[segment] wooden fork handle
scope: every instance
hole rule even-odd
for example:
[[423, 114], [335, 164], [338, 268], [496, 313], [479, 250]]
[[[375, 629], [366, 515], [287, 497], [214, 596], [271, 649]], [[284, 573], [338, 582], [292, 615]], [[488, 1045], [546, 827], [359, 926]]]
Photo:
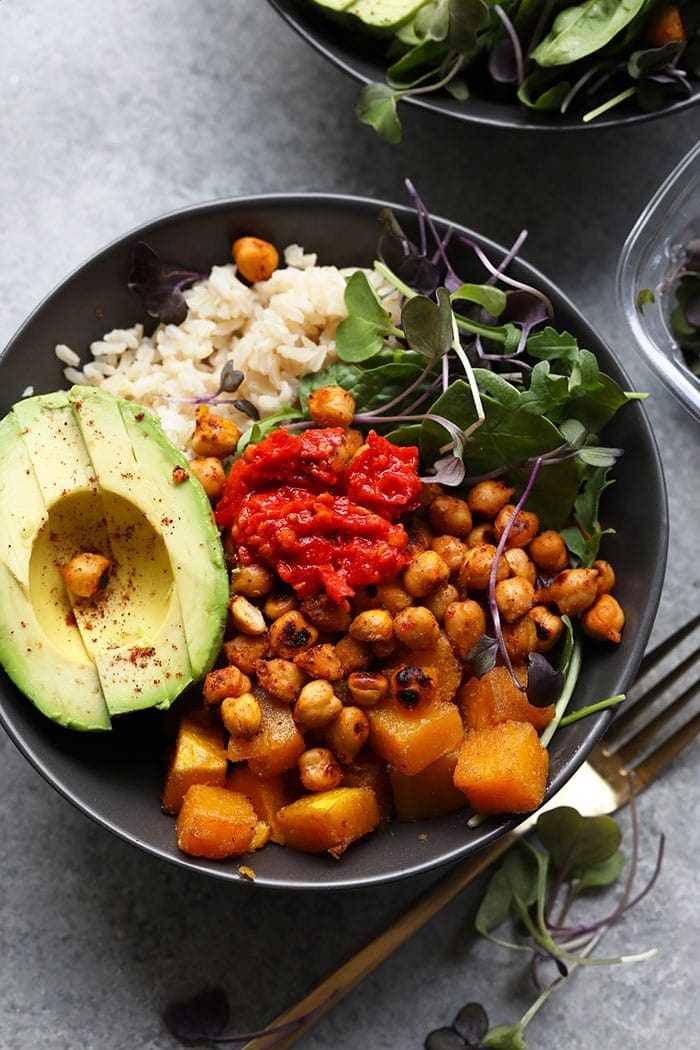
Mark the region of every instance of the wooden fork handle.
[[286, 1050], [325, 1013], [333, 1007], [382, 962], [441, 910], [464, 888], [481, 875], [496, 859], [502, 855], [522, 832], [522, 826], [475, 855], [457, 864], [419, 896], [397, 919], [302, 999], [271, 1022], [270, 1028], [290, 1024], [289, 1031], [261, 1035], [246, 1043], [242, 1050]]

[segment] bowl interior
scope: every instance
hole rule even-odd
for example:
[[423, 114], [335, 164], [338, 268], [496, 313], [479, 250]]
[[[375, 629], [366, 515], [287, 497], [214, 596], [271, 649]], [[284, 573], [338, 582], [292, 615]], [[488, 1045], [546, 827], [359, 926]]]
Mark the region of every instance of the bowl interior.
[[[35, 311], [0, 356], [0, 414], [4, 414], [30, 383], [38, 394], [66, 385], [53, 350], [57, 342], [65, 342], [80, 352], [110, 328], [148, 321], [137, 298], [127, 287], [130, 248], [137, 239], [145, 239], [162, 257], [201, 270], [229, 259], [232, 238], [250, 232], [284, 245], [293, 241], [319, 253], [319, 261], [341, 265], [368, 265], [375, 256], [381, 202], [344, 197], [299, 195], [216, 202], [169, 215], [121, 238], [94, 257], [58, 287]], [[179, 705], [166, 715], [150, 712], [122, 718], [109, 735], [86, 735], [64, 730], [45, 719], [0, 672], [0, 719], [11, 738], [48, 782], [87, 815], [135, 845], [169, 861], [225, 879], [238, 880], [238, 862], [197, 861], [176, 850], [174, 821], [159, 811], [167, 751]], [[628, 616], [620, 647], [589, 645], [573, 703], [577, 707], [626, 691], [642, 655], [654, 620], [664, 573], [668, 526], [664, 482], [658, 453], [642, 406], [633, 402], [621, 411], [606, 432], [606, 442], [626, 449], [604, 503], [605, 524], [617, 530], [605, 540], [604, 552], [617, 568], [617, 592]], [[340, 860], [304, 855], [271, 844], [247, 860], [256, 871], [256, 885], [293, 888], [343, 888], [382, 882], [443, 864], [484, 846], [517, 821], [491, 818], [473, 830], [466, 827], [465, 812], [427, 821], [393, 825], [354, 844]], [[554, 302], [556, 327], [569, 330], [599, 357], [602, 368], [629, 390], [629, 382], [602, 341], [552, 283], [518, 259], [509, 272], [543, 289]], [[557, 731], [551, 745], [550, 794], [573, 773], [609, 724], [608, 711]], [[472, 254], [453, 239], [453, 262], [465, 280], [478, 279]], [[639, 529], [636, 513], [639, 476], [645, 478], [645, 529]], [[412, 211], [393, 207], [409, 234], [418, 235]], [[505, 250], [471, 232], [496, 262]]]
[[[576, 113], [542, 113], [526, 108], [511, 98], [510, 93], [499, 99], [496, 92], [487, 94], [470, 84], [470, 98], [465, 101], [454, 99], [446, 92], [411, 97], [407, 103], [438, 115], [471, 124], [520, 130], [544, 130], [580, 131], [636, 124], [686, 109], [700, 101], [700, 85], [696, 85], [689, 96], [678, 98], [660, 110], [644, 113], [632, 102], [621, 103], [592, 122], [584, 123]], [[384, 54], [385, 43], [363, 36], [353, 36], [332, 20], [313, 8], [312, 4], [298, 0], [268, 0], [283, 19], [323, 56], [360, 83], [384, 82], [387, 64]], [[350, 112], [346, 119], [355, 119]]]
[[[683, 247], [691, 240], [700, 238], [700, 144], [693, 148], [673, 170], [657, 191], [631, 230], [621, 253], [616, 280], [617, 298], [635, 338], [633, 345], [645, 362], [672, 393], [696, 418], [700, 419], [700, 379], [686, 365], [683, 353], [673, 336], [668, 317], [671, 296], [668, 289], [662, 295], [659, 290], [665, 285], [682, 255]], [[639, 293], [647, 289], [653, 292], [655, 301], [639, 305]]]

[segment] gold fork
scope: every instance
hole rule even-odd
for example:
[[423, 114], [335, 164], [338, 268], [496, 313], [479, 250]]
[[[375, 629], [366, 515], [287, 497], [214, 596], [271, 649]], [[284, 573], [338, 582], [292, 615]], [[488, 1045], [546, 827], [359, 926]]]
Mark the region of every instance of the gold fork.
[[[655, 710], [655, 702], [687, 674], [700, 655], [700, 645], [641, 695], [632, 696], [615, 719], [611, 729], [568, 783], [542, 808], [569, 805], [590, 816], [614, 813], [654, 780], [662, 771], [700, 732], [700, 711], [677, 725], [678, 718], [699, 690], [697, 678], [677, 696], [659, 710]], [[540, 811], [477, 855], [465, 858], [431, 886], [382, 932], [293, 1006], [275, 1019], [264, 1032], [246, 1043], [242, 1050], [286, 1050], [324, 1014], [334, 1006], [382, 962], [448, 904], [459, 892], [476, 879], [521, 836], [533, 827]], [[641, 662], [635, 682], [635, 687], [654, 669], [660, 666], [700, 625], [698, 615], [647, 654]]]

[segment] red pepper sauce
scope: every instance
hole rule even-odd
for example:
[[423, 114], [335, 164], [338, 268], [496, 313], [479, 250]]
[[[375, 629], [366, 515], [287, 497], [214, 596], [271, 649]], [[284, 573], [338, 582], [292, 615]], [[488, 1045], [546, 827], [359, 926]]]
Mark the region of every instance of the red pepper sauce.
[[240, 564], [262, 563], [274, 569], [304, 599], [325, 591], [339, 605], [355, 594], [355, 588], [395, 577], [411, 559], [406, 555], [407, 535], [397, 518], [416, 506], [421, 483], [417, 475], [418, 449], [395, 446], [371, 430], [364, 445], [348, 463], [343, 454], [345, 431], [341, 428], [322, 428], [295, 435], [276, 430], [255, 446], [249, 446], [230, 471], [215, 515], [219, 526], [230, 528]]

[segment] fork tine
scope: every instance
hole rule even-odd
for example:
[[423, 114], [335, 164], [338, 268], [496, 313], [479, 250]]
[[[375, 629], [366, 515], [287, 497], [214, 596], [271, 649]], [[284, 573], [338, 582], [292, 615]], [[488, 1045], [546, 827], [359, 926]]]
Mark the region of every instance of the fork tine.
[[610, 746], [606, 740], [604, 746], [604, 750], [607, 755], [618, 755], [627, 770], [633, 769], [640, 764], [645, 755], [659, 738], [663, 727], [669, 725], [672, 718], [685, 708], [688, 704], [697, 694], [700, 683], [695, 681], [666, 707], [661, 710], [640, 729], [618, 746]]
[[637, 675], [637, 681], [641, 679], [647, 672], [657, 664], [682, 641], [691, 634], [700, 624], [700, 613], [645, 655], [640, 663]]
[[637, 783], [637, 790], [640, 790], [657, 777], [660, 772], [700, 733], [700, 712], [697, 712], [690, 720], [678, 729], [658, 748], [654, 751], [634, 769], [634, 776]]
[[[633, 724], [651, 705], [659, 696], [667, 692], [671, 686], [681, 679], [700, 657], [700, 646], [682, 660], [674, 669], [664, 676], [655, 684], [638, 697], [632, 699], [629, 704], [623, 707], [606, 737], [606, 749], [611, 753], [628, 743], [626, 736]], [[662, 712], [663, 719], [669, 717]], [[633, 734], [629, 734], [630, 740]]]

